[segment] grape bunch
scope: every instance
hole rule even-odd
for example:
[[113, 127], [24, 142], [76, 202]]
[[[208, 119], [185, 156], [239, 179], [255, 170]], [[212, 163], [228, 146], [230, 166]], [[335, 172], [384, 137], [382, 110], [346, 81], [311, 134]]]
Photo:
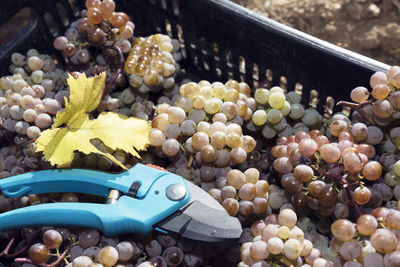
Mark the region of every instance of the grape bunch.
[[176, 63], [181, 59], [181, 54], [179, 53], [180, 45], [179, 41], [175, 39], [171, 39], [168, 35], [159, 34], [155, 34], [147, 37], [136, 37], [134, 40], [125, 64], [124, 70], [129, 76], [129, 82], [132, 87], [137, 89], [140, 93], [157, 92], [162, 89], [164, 91], [170, 91], [174, 89], [175, 83], [175, 75], [179, 69], [179, 65]]
[[[400, 67], [396, 66], [393, 66], [388, 70], [387, 74], [379, 71], [373, 74], [370, 79], [371, 93], [367, 88], [360, 86], [353, 89], [350, 95], [351, 99], [358, 104], [356, 105], [346, 102], [343, 104], [355, 109], [352, 116], [359, 120], [367, 120], [371, 123], [381, 127], [388, 127], [392, 122], [397, 121], [400, 117], [400, 93], [398, 90], [400, 87], [399, 79], [400, 71]], [[371, 94], [373, 98], [369, 99]]]
[[229, 215], [234, 216], [240, 215], [240, 219], [244, 220], [244, 219], [253, 214], [261, 215], [267, 211], [268, 203], [268, 199], [269, 183], [264, 180], [259, 180], [259, 171], [255, 168], [250, 168], [243, 173], [239, 170], [233, 169], [228, 172], [225, 177], [223, 176], [218, 177], [218, 188], [212, 188], [207, 192], [216, 199], [225, 209]]
[[247, 122], [246, 128], [252, 132], [260, 131], [265, 138], [269, 139], [282, 136], [287, 137], [301, 130], [308, 132], [311, 129], [318, 129], [324, 131], [324, 128], [322, 124], [322, 117], [318, 112], [318, 111], [311, 107], [307, 109], [301, 104], [302, 98], [296, 91], [292, 91], [285, 94], [284, 90], [276, 85], [270, 89], [260, 88], [255, 91], [254, 98], [257, 104], [257, 110], [253, 113], [251, 122]]
[[11, 58], [13, 65], [9, 68], [13, 71], [11, 76], [4, 76], [0, 78], [0, 116], [3, 121], [3, 126], [7, 131], [18, 134], [15, 139], [17, 144], [21, 144], [29, 139], [34, 139], [38, 137], [41, 131], [50, 127], [54, 117], [59, 110], [65, 105], [64, 97], [68, 97], [69, 93], [66, 88], [65, 73], [60, 69], [56, 68], [54, 59], [47, 55], [41, 55], [35, 50], [29, 50], [26, 56], [18, 53], [12, 54]]
[[[155, 233], [144, 240], [126, 236], [122, 237], [107, 237], [93, 229], [74, 229], [46, 227], [39, 228], [25, 228], [19, 234], [8, 232], [0, 238], [2, 242], [10, 243], [11, 238], [17, 241], [16, 251], [23, 246], [25, 247], [17, 252], [20, 256], [15, 260], [23, 266], [50, 266], [85, 267], [101, 267], [114, 266], [118, 267], [139, 266], [182, 266], [193, 267], [204, 266], [205, 262], [220, 266], [226, 266], [227, 261], [230, 265], [238, 261], [238, 257], [232, 255], [232, 248], [212, 247], [195, 243], [187, 240], [181, 240], [172, 236], [159, 233]], [[236, 245], [235, 250], [240, 249]]]
[[13, 146], [5, 146], [0, 149], [0, 179], [19, 174], [25, 172], [24, 167], [24, 153], [15, 145], [11, 145]]
[[[363, 143], [356, 144], [354, 140], [362, 140], [367, 138], [368, 134], [366, 125], [360, 130], [353, 125], [350, 131], [346, 118], [341, 115], [337, 115], [333, 119], [329, 129], [330, 133], [334, 136], [338, 136], [337, 142], [332, 142], [318, 130], [313, 130], [309, 133], [301, 131], [287, 138], [281, 138], [277, 140], [277, 145], [271, 149], [271, 154], [276, 158], [273, 164], [273, 168], [281, 177], [280, 183], [292, 197], [292, 204], [299, 209], [310, 208], [317, 211], [322, 215], [327, 216], [333, 213], [340, 218], [349, 216], [348, 208], [343, 206], [353, 198], [358, 205], [366, 205], [371, 199], [371, 184], [382, 176], [382, 167], [380, 163], [369, 159], [374, 156], [374, 151], [371, 145]], [[359, 131], [363, 133], [361, 137]]]
[[[115, 12], [115, 4], [114, 0], [86, 0], [86, 9], [81, 10], [81, 18], [71, 23], [64, 36], [59, 36], [54, 39], [53, 46], [58, 50], [62, 51], [72, 65], [71, 68], [76, 71], [84, 71], [88, 76], [106, 70], [108, 75], [107, 82], [111, 79], [112, 73], [120, 71], [124, 60], [123, 54], [127, 54], [131, 48], [131, 40], [134, 32], [135, 26], [126, 13], [122, 12]], [[119, 79], [123, 79], [122, 75]]]
[[335, 221], [331, 226], [331, 231], [333, 235], [331, 242], [331, 250], [338, 255], [334, 259], [335, 266], [361, 266], [369, 267], [378, 266], [387, 266], [389, 267], [400, 266], [399, 238], [398, 231], [400, 228], [400, 212], [397, 207], [394, 209], [379, 207], [370, 214], [365, 214], [359, 217], [355, 224], [346, 219], [340, 219]]
[[253, 223], [250, 230], [251, 235], [243, 241], [247, 241], [242, 244], [240, 251], [241, 261], [237, 266], [268, 266], [267, 263], [279, 266], [302, 266], [302, 264], [309, 264], [309, 266], [324, 267], [333, 266], [333, 263], [321, 257], [321, 252], [317, 249], [313, 247], [313, 243], [305, 237], [303, 230], [296, 226], [297, 220], [297, 215], [292, 209], [283, 209], [278, 214], [272, 214], [266, 217], [265, 220], [258, 220]]
[[[342, 113], [320, 115], [315, 98], [308, 102], [296, 91], [288, 92], [269, 83], [253, 89], [246, 83], [230, 80], [226, 82], [191, 81], [179, 64], [185, 52], [180, 50], [181, 43], [167, 35], [157, 33], [144, 37], [133, 37], [135, 26], [126, 13], [116, 11], [115, 0], [87, 0], [80, 19], [71, 23], [64, 36], [56, 37], [52, 46], [64, 54], [68, 69], [74, 77], [84, 72], [89, 76], [105, 71], [107, 85], [99, 105], [90, 116], [107, 110], [151, 121], [152, 128], [149, 134], [150, 148], [141, 154], [141, 163], [158, 165], [193, 182], [218, 201], [230, 216], [236, 216], [242, 224], [243, 232], [238, 244], [227, 247], [212, 247], [156, 232], [144, 237], [126, 235], [107, 237], [93, 229], [42, 227], [8, 231], [0, 234], [0, 258], [9, 256], [16, 266], [119, 267], [161, 267], [236, 266], [243, 267], [286, 266], [319, 267], [400, 266], [400, 131], [400, 67], [392, 66], [387, 73], [377, 72], [369, 79], [372, 90], [356, 86], [349, 96], [355, 103], [341, 101], [337, 103], [354, 109], [351, 119]], [[54, 58], [31, 49], [25, 54], [14, 53], [11, 57], [10, 75], [0, 77], [0, 179], [32, 170], [52, 168], [36, 150], [35, 138], [52, 124], [54, 115], [64, 107], [64, 98], [69, 96], [64, 70], [57, 67]], [[0, 194], [0, 212], [51, 202], [86, 202], [103, 203], [104, 199], [91, 195], [68, 193], [32, 194], [11, 200]], [[113, 162], [101, 155], [76, 152], [71, 166], [112, 171], [116, 168]], [[130, 169], [138, 160], [119, 150], [113, 151], [97, 138], [90, 142], [102, 152], [110, 153]]]
[[62, 235], [57, 231], [55, 230], [48, 230], [44, 232], [43, 237], [43, 243], [36, 243], [31, 246], [30, 247], [28, 251], [29, 258], [34, 262], [37, 263], [42, 263], [46, 261], [49, 257], [50, 255], [50, 250], [55, 249], [59, 250], [58, 249], [61, 245], [63, 241]]
[[[200, 166], [204, 163], [213, 164], [218, 167], [234, 166], [245, 161], [248, 153], [255, 149], [256, 143], [253, 137], [243, 134], [241, 126], [244, 119], [251, 119], [248, 114], [253, 112], [247, 106], [246, 99], [252, 103], [254, 99], [239, 92], [245, 89], [248, 96], [251, 91], [246, 83], [241, 85], [235, 81], [229, 81], [226, 86], [221, 83], [215, 83], [211, 85], [209, 82], [203, 81], [198, 84], [193, 82], [180, 86], [181, 96], [177, 101], [175, 106], [171, 106], [167, 104], [161, 104], [156, 107], [157, 114], [152, 121], [152, 129], [149, 135], [150, 144], [161, 150], [163, 154], [169, 157], [173, 157], [180, 154], [183, 146], [183, 151], [194, 156], [196, 161]], [[220, 94], [224, 89], [227, 93], [224, 103], [221, 98], [213, 97], [213, 94]], [[240, 93], [244, 100], [238, 100]], [[206, 121], [207, 115], [212, 123]], [[233, 89], [229, 86], [238, 86]]]

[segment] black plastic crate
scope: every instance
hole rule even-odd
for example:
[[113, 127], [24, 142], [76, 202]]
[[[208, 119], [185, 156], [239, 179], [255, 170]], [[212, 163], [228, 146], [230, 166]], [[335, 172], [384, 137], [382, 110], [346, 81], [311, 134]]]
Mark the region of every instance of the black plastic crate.
[[[369, 78], [373, 72], [379, 70], [386, 71], [390, 66], [341, 48], [266, 18], [227, 0], [115, 0], [118, 10], [122, 10], [131, 16], [136, 26], [135, 35], [148, 35], [158, 32], [166, 33], [182, 42], [186, 55], [183, 60], [182, 65], [185, 70], [199, 79], [206, 79], [212, 81], [225, 81], [231, 78], [247, 82], [251, 85], [256, 85], [260, 81], [265, 80], [267, 72], [275, 86], [285, 82], [287, 90], [293, 90], [297, 82], [303, 86], [303, 93], [307, 99], [312, 88], [318, 91], [320, 100], [324, 102], [327, 95], [339, 99], [348, 99], [350, 90], [359, 85], [368, 86]], [[56, 52], [52, 46], [54, 35], [63, 33], [68, 23], [79, 17], [79, 10], [84, 7], [84, 0], [1, 0], [0, 5], [0, 24], [2, 24], [24, 7], [30, 7], [34, 12], [28, 23], [21, 31], [17, 32], [14, 38], [0, 48], [0, 73], [6, 75], [11, 53], [18, 52], [24, 53], [30, 48], [35, 48], [44, 53]]]

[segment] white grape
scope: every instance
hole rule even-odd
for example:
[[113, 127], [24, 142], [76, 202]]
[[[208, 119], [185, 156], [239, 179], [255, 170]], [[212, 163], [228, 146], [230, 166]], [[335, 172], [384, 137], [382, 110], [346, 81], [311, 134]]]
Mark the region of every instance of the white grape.
[[164, 129], [165, 136], [168, 138], [172, 138], [177, 139], [181, 134], [181, 130], [179, 126], [175, 124], [168, 124]]
[[179, 152], [180, 148], [179, 142], [176, 139], [170, 138], [166, 140], [165, 140], [162, 145], [162, 151], [168, 156], [174, 156]]
[[268, 246], [267, 247], [268, 251], [272, 254], [277, 255], [281, 254], [284, 248], [284, 244], [282, 240], [280, 238], [276, 237], [273, 237], [269, 239], [267, 243]]
[[0, 115], [5, 119], [10, 118], [10, 107], [7, 105], [5, 105], [1, 107], [0, 110]]
[[37, 126], [30, 126], [27, 130], [27, 134], [28, 138], [33, 139], [37, 138], [37, 136], [38, 138], [41, 131]]
[[199, 132], [201, 132], [208, 133], [208, 129], [209, 130], [211, 125], [208, 122], [202, 121], [198, 123], [196, 131], [197, 130]]
[[45, 91], [50, 92], [48, 91], [53, 91], [55, 87], [55, 82], [53, 80], [49, 79], [43, 79], [41, 83], [42, 86], [44, 87]]
[[45, 99], [48, 101], [43, 101], [44, 107], [46, 112], [51, 115], [56, 115], [56, 114], [61, 107], [60, 103], [57, 100], [49, 98], [50, 99]]
[[92, 258], [90, 258], [86, 256], [80, 256], [76, 258], [72, 261], [72, 267], [86, 267], [92, 263], [93, 263], [91, 259]]
[[282, 112], [280, 110], [276, 109], [270, 109], [267, 114], [268, 121], [272, 123], [272, 124], [276, 124], [280, 122], [282, 118]]
[[162, 144], [166, 138], [164, 133], [161, 130], [154, 128], [150, 130], [149, 136], [149, 140], [150, 144], [157, 147], [162, 145]]
[[287, 101], [285, 101], [285, 103], [283, 107], [280, 111], [282, 112], [282, 116], [285, 117], [290, 113], [291, 109], [291, 104]]
[[11, 132], [15, 132], [15, 125], [17, 122], [17, 121], [10, 118], [7, 118], [3, 123], [3, 127], [7, 130]]
[[289, 114], [289, 117], [295, 120], [302, 118], [303, 115], [305, 110], [304, 111], [304, 107], [300, 104], [294, 104], [291, 106], [291, 110]]
[[288, 259], [293, 260], [297, 259], [300, 255], [301, 251], [301, 244], [298, 240], [294, 239], [288, 239], [284, 244], [284, 254]]
[[110, 246], [105, 246], [100, 250], [98, 255], [98, 259], [101, 264], [105, 266], [112, 266], [117, 263], [118, 259], [118, 252], [114, 247]]
[[300, 95], [296, 92], [295, 91], [291, 91], [286, 94], [286, 100], [291, 104], [299, 104], [301, 101], [301, 95]]
[[400, 177], [400, 160], [396, 162], [393, 166], [393, 170], [396, 175], [396, 176]]
[[281, 92], [277, 92], [279, 91], [271, 93], [270, 91], [268, 103], [272, 108], [279, 109], [283, 108], [283, 107], [285, 103], [285, 95]]
[[13, 63], [15, 66], [22, 67], [24, 66], [26, 57], [23, 55], [19, 53], [13, 53], [11, 56], [12, 65]]
[[27, 122], [23, 121], [18, 121], [15, 125], [15, 130], [18, 134], [22, 135], [26, 135], [28, 127], [30, 126]]
[[312, 126], [318, 124], [320, 121], [320, 114], [314, 109], [306, 109], [302, 118], [302, 122], [307, 126]]
[[188, 136], [192, 136], [196, 131], [196, 123], [192, 120], [185, 120], [180, 126], [182, 134]]
[[25, 80], [21, 79], [14, 81], [13, 86], [13, 90], [18, 93], [21, 92], [22, 88], [26, 87], [27, 85], [28, 87], [28, 83]]
[[43, 67], [43, 60], [36, 56], [33, 56], [28, 58], [27, 63], [29, 67], [32, 72], [39, 70]]
[[260, 126], [265, 124], [267, 120], [268, 116], [265, 110], [258, 110], [254, 112], [252, 116], [252, 120], [255, 125]]
[[49, 128], [52, 122], [50, 115], [49, 115], [46, 113], [40, 113], [42, 114], [38, 114], [35, 120], [35, 125], [41, 129], [45, 129]]
[[38, 84], [34, 85], [33, 84], [32, 89], [33, 89], [35, 93], [35, 97], [42, 98], [43, 98], [45, 94], [45, 90], [44, 87]]
[[12, 119], [19, 121], [17, 120], [22, 120], [24, 111], [21, 107], [17, 105], [12, 105], [14, 106], [10, 107], [9, 113], [10, 113], [11, 118], [14, 118]]
[[44, 74], [42, 70], [34, 70], [36, 71], [32, 72], [31, 77], [32, 81], [36, 84], [41, 84], [42, 80], [43, 80]]
[[278, 92], [276, 93], [279, 93], [284, 94], [284, 90], [280, 87], [279, 86], [275, 86], [270, 89], [270, 94]]
[[135, 249], [131, 242], [124, 241], [117, 244], [116, 249], [118, 252], [118, 260], [124, 262], [129, 261], [134, 255]]
[[265, 125], [264, 126], [262, 130], [262, 134], [265, 138], [270, 139], [271, 139], [276, 136], [276, 131], [267, 124]]
[[269, 94], [270, 93], [267, 89], [261, 88], [260, 88], [256, 90], [254, 96], [255, 99], [258, 104], [263, 105], [267, 103], [268, 102]]

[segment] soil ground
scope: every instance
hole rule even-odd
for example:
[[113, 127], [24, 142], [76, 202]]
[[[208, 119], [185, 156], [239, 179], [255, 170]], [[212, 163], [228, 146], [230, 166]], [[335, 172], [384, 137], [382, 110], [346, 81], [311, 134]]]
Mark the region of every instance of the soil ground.
[[400, 0], [232, 0], [235, 2], [277, 21], [312, 35], [340, 46], [391, 65], [400, 65]]

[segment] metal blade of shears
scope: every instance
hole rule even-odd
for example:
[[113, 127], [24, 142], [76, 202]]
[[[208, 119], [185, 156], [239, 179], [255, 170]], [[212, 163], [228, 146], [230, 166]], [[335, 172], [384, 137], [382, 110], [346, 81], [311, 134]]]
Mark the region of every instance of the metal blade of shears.
[[191, 196], [190, 202], [172, 215], [157, 224], [156, 227], [169, 232], [173, 232], [179, 234], [181, 237], [206, 243], [216, 245], [226, 245], [236, 243], [240, 238], [242, 231], [241, 225], [238, 219], [229, 215], [224, 209], [221, 204], [205, 191], [191, 182], [185, 180]]

